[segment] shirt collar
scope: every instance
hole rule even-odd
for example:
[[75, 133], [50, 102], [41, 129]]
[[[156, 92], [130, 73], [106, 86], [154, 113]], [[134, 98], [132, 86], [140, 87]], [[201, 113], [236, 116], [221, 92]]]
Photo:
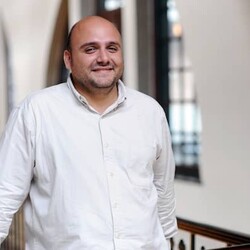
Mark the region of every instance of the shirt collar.
[[[116, 101], [110, 106], [116, 106], [116, 107], [122, 103], [126, 100], [126, 88], [124, 84], [121, 80], [118, 80], [118, 97]], [[75, 97], [83, 104], [88, 106], [89, 108], [90, 106], [87, 101], [85, 97], [78, 92], [75, 88], [73, 84], [70, 75], [67, 80], [67, 84], [70, 89]]]

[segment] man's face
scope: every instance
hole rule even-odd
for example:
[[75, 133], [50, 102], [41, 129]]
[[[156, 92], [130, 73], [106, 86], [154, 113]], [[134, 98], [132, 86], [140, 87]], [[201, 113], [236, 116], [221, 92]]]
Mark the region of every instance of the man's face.
[[113, 25], [105, 21], [92, 19], [86, 22], [78, 24], [73, 30], [71, 40], [71, 51], [66, 51], [64, 55], [66, 65], [71, 71], [74, 84], [79, 88], [83, 88], [89, 91], [106, 88], [113, 88], [123, 73], [123, 60], [120, 35]]

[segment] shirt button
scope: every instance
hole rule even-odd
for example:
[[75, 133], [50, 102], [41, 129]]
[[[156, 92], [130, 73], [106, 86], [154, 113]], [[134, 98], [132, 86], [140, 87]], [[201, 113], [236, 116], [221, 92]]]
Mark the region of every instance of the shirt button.
[[119, 205], [115, 202], [114, 204], [113, 202], [113, 208], [117, 208], [118, 206]]
[[114, 175], [113, 171], [112, 173], [111, 171], [109, 174], [110, 177], [113, 177]]

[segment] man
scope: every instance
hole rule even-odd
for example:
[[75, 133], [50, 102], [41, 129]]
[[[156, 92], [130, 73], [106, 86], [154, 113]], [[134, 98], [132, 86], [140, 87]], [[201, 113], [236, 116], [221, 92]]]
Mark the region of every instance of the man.
[[120, 78], [123, 72], [122, 44], [120, 34], [113, 24], [100, 17], [92, 16], [79, 21], [72, 29], [69, 35], [68, 46], [64, 53], [65, 64], [71, 73], [67, 82], [31, 94], [13, 111], [1, 140], [0, 149], [0, 233], [1, 242], [6, 237], [13, 215], [24, 202], [26, 250], [71, 250], [75, 249], [98, 250], [169, 250], [169, 240], [177, 231], [175, 214], [174, 177], [175, 170], [168, 127], [164, 112], [155, 100], [143, 94], [125, 87]]

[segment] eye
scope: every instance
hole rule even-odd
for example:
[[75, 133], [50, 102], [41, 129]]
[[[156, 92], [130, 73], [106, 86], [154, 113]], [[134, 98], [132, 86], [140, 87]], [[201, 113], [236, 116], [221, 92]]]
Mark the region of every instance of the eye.
[[111, 46], [109, 46], [108, 49], [109, 52], [114, 53], [118, 51], [118, 47], [113, 45]]
[[96, 48], [92, 46], [88, 47], [86, 47], [84, 51], [86, 52], [84, 53], [90, 54], [94, 53], [96, 50]]

